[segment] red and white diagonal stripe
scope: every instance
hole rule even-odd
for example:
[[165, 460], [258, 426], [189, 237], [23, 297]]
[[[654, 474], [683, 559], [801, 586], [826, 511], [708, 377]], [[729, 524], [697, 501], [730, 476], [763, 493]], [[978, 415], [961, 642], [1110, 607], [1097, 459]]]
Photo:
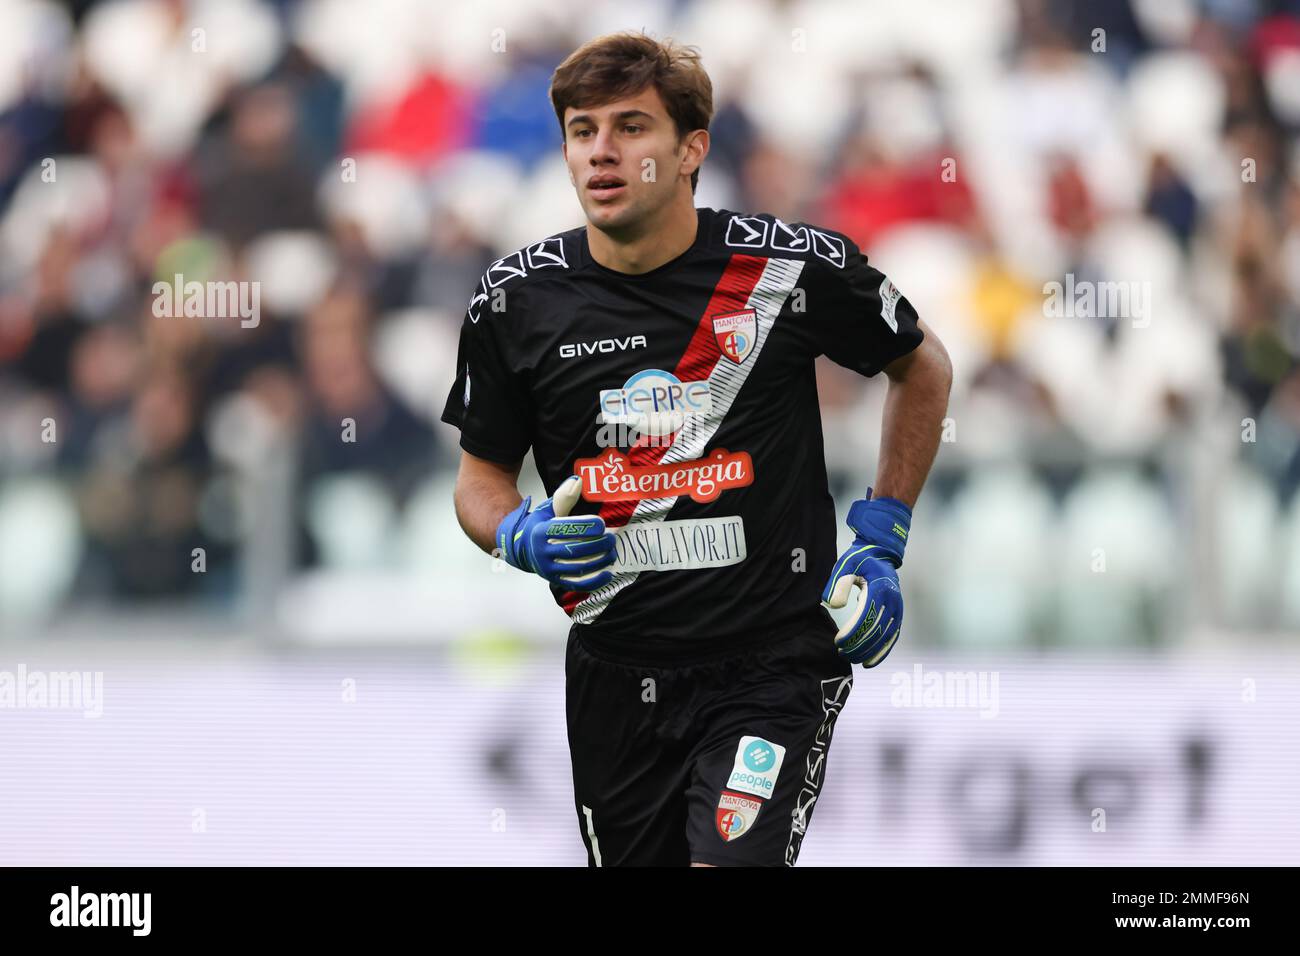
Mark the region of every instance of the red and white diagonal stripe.
[[[703, 457], [754, 366], [785, 302], [794, 289], [804, 265], [803, 261], [737, 255], [731, 258], [699, 322], [687, 348], [673, 372], [682, 381], [707, 380], [712, 398], [712, 411], [707, 415], [689, 416], [669, 447], [634, 447], [627, 452], [632, 467], [680, 462]], [[751, 354], [738, 365], [723, 356], [712, 329], [711, 316], [753, 308], [757, 322], [756, 339]], [[601, 589], [591, 592], [570, 591], [563, 594], [562, 605], [577, 623], [592, 623], [605, 609], [614, 597], [635, 581], [640, 572], [622, 572]], [[600, 515], [611, 528], [637, 523], [664, 520], [679, 496], [608, 502], [601, 507]]]

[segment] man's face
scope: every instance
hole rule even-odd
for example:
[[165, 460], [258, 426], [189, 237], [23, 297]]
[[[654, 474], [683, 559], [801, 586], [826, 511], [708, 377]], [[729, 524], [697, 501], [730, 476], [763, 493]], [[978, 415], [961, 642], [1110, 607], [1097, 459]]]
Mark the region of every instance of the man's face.
[[653, 85], [635, 95], [593, 108], [566, 108], [564, 156], [587, 221], [606, 232], [633, 227], [669, 203], [679, 188], [689, 189], [689, 183], [681, 183], [679, 177], [697, 165], [687, 146], [689, 138], [679, 144], [676, 127]]

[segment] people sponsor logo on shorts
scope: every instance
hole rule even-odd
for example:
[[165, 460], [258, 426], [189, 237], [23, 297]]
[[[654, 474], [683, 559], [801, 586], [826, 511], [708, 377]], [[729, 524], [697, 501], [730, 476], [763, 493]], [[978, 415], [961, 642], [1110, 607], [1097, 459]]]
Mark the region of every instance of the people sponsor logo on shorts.
[[742, 364], [752, 351], [757, 337], [757, 322], [755, 310], [750, 309], [712, 316], [712, 325], [716, 341], [723, 355], [736, 364]]
[[621, 388], [602, 390], [599, 394], [599, 407], [602, 421], [611, 424], [628, 424], [649, 435], [657, 436], [670, 434], [681, 429], [687, 416], [709, 414], [713, 407], [709, 383], [705, 381], [683, 382], [670, 372], [658, 369], [646, 369], [630, 377]]
[[771, 796], [785, 755], [785, 747], [754, 736], [742, 736], [733, 763], [732, 771], [727, 785], [729, 789], [755, 795], [765, 800]]
[[719, 447], [701, 458], [668, 464], [636, 465], [631, 463], [626, 455], [614, 449], [607, 449], [600, 457], [575, 460], [575, 471], [582, 479], [582, 497], [591, 502], [654, 499], [688, 495], [699, 504], [715, 501], [724, 490], [748, 486], [754, 481], [753, 465], [748, 452], [730, 452]]
[[716, 813], [716, 824], [719, 835], [727, 842], [737, 839], [750, 831], [756, 820], [762, 806], [761, 802], [734, 792], [722, 790]]

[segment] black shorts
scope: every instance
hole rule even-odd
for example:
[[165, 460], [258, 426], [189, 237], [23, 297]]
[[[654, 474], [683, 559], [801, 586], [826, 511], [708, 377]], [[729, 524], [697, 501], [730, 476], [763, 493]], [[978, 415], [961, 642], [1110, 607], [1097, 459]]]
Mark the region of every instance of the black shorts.
[[762, 647], [701, 664], [668, 668], [619, 663], [596, 657], [571, 632], [566, 657], [566, 712], [579, 828], [592, 866], [685, 866], [697, 862], [719, 865], [794, 865], [821, 788], [834, 723], [852, 688], [852, 670], [833, 645], [834, 627], [812, 629], [771, 641]]

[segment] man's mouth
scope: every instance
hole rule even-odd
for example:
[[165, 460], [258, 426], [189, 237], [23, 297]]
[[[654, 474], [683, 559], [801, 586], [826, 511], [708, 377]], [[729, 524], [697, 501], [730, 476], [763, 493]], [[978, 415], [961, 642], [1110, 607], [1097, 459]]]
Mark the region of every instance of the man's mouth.
[[624, 181], [616, 177], [608, 176], [600, 176], [591, 178], [588, 182], [588, 189], [598, 195], [611, 195], [615, 193], [626, 185]]

